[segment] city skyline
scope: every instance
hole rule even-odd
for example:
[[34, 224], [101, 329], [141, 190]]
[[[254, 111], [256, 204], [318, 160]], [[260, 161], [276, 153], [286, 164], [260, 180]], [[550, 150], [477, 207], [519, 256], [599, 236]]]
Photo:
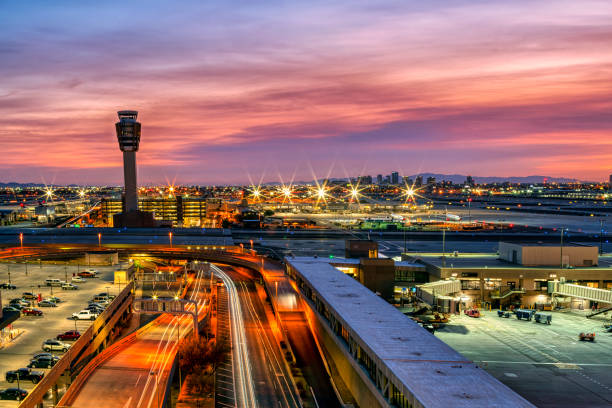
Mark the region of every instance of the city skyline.
[[163, 4], [151, 10], [138, 2], [115, 9], [119, 3], [24, 4], [11, 4], [0, 20], [6, 34], [0, 46], [0, 104], [3, 113], [0, 124], [5, 154], [0, 181], [90, 184], [121, 184], [121, 157], [116, 151], [113, 125], [117, 109], [137, 108], [143, 125], [139, 169], [139, 184], [163, 184], [169, 180], [181, 184], [249, 184], [248, 174], [256, 181], [263, 174], [301, 179], [323, 178], [332, 167], [331, 177], [397, 171], [404, 174], [428, 172], [490, 176], [525, 176], [534, 174], [597, 181], [609, 179], [611, 154], [608, 139], [612, 122], [609, 112], [612, 58], [607, 51], [612, 43], [609, 23], [612, 5], [602, 1], [529, 3], [529, 14], [525, 14], [525, 1], [496, 3], [456, 1], [424, 5], [384, 2], [375, 7], [364, 3], [269, 3], [265, 6], [239, 3], [187, 4], [177, 10]]

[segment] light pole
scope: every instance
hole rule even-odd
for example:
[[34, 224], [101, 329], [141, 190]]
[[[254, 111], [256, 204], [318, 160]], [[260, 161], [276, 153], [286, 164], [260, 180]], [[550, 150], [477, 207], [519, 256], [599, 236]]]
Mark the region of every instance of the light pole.
[[563, 269], [564, 265], [563, 264], [563, 242], [564, 228], [561, 228], [560, 243], [560, 269]]
[[27, 260], [24, 260], [25, 268], [25, 275], [28, 276], [28, 267]]
[[445, 233], [446, 229], [444, 228], [443, 227], [442, 234], [442, 266], [445, 267]]
[[604, 220], [602, 219], [600, 219], [600, 245], [599, 252], [601, 256], [603, 253], [603, 237], [604, 231], [603, 226]]
[[11, 285], [11, 279], [10, 268], [10, 264], [7, 264], [8, 281], [9, 285]]
[[68, 261], [65, 261], [64, 265], [65, 279], [65, 283], [68, 283], [67, 274], [67, 265]]
[[470, 196], [468, 199], [468, 223], [471, 223], [471, 205], [472, 199]]
[[173, 247], [172, 240], [172, 234], [173, 236], [172, 232], [169, 232], [169, 241], [171, 249]]
[[102, 234], [100, 233], [98, 233], [98, 245], [101, 249], [101, 238]]
[[19, 236], [20, 242], [20, 246], [23, 251], [23, 233], [20, 233]]

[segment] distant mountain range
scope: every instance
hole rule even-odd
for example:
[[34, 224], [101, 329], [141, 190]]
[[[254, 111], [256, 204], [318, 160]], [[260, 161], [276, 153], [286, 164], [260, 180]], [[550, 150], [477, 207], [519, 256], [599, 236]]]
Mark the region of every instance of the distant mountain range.
[[[512, 183], [531, 184], [536, 184], [543, 183], [546, 178], [546, 183], [557, 183], [561, 184], [568, 183], [581, 182], [580, 180], [572, 178], [557, 177], [553, 177], [537, 175], [529, 176], [511, 176], [505, 177], [487, 176], [472, 176], [475, 182], [479, 184], [488, 184], [508, 182]], [[446, 181], [450, 181], [454, 184], [461, 184], [465, 182], [467, 175], [455, 174], [421, 173], [407, 176], [413, 180], [418, 176], [422, 176], [424, 183], [428, 177], [435, 177], [437, 182]], [[36, 183], [22, 183], [12, 182], [4, 183], [0, 182], [0, 188], [46, 187], [44, 184]], [[294, 181], [292, 185], [307, 184], [315, 184], [312, 180], [310, 181]], [[273, 186], [283, 184], [279, 182], [267, 182], [262, 185]], [[329, 181], [348, 181], [348, 178], [330, 178]], [[80, 187], [76, 184], [71, 184], [66, 187]], [[374, 183], [376, 176], [373, 175]], [[317, 181], [321, 183], [323, 179]]]
[[[560, 184], [580, 182], [580, 180], [571, 178], [564, 178], [535, 175], [529, 176], [518, 176], [500, 177], [492, 176], [488, 177], [484, 176], [472, 176], [476, 184], [488, 184], [509, 182], [516, 184], [539, 184], [544, 182], [545, 179], [547, 183], [556, 183]], [[467, 176], [459, 174], [421, 173], [408, 176], [407, 177], [414, 180], [417, 176], [421, 176], [424, 183], [428, 177], [434, 177], [437, 182], [446, 181], [450, 181], [454, 184], [460, 184], [465, 183]], [[292, 183], [293, 185], [306, 184], [314, 184], [314, 181], [297, 181]], [[338, 182], [348, 181], [348, 178], [329, 178], [329, 181]], [[263, 184], [273, 186], [282, 184], [279, 182], [271, 182]], [[321, 179], [317, 181], [320, 183], [325, 179]], [[373, 181], [376, 182], [375, 176], [373, 175]]]
[[[580, 182], [580, 180], [571, 178], [557, 178], [548, 176], [534, 175], [518, 177], [518, 176], [501, 177], [491, 176], [488, 177], [484, 176], [471, 176], [477, 184], [487, 184], [508, 182], [512, 183], [531, 184], [536, 184], [543, 183], [545, 179], [547, 183], [558, 183], [562, 184], [565, 183]], [[467, 176], [465, 175], [455, 174], [447, 175], [449, 174], [421, 173], [418, 175], [422, 176], [425, 182], [427, 177], [435, 177], [437, 182], [444, 180], [453, 182], [455, 184], [465, 183]], [[409, 177], [414, 179], [417, 175], [410, 176]]]

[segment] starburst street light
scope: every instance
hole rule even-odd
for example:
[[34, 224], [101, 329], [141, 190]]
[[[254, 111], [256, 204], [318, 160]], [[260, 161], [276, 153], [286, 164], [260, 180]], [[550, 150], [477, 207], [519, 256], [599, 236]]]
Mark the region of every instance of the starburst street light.
[[79, 196], [82, 198], [84, 198], [85, 194], [85, 191], [84, 190], [80, 190], [79, 192]]
[[409, 185], [406, 183], [404, 188], [401, 191], [400, 197], [405, 197], [405, 203], [411, 202], [416, 203], [416, 199], [417, 197], [424, 198], [417, 192], [421, 189], [419, 188], [415, 188], [414, 183], [413, 185]]
[[250, 195], [256, 200], [258, 200], [261, 198], [262, 194], [262, 192], [259, 187], [253, 186], [252, 186], [250, 191]]

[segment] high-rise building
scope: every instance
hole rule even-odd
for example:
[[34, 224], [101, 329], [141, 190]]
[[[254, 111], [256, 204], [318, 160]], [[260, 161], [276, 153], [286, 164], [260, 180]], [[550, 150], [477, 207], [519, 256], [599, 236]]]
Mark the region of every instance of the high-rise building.
[[436, 183], [436, 178], [434, 177], [428, 177], [426, 181], [426, 184], [429, 185], [435, 185]]
[[423, 183], [423, 177], [419, 175], [420, 176], [416, 176], [415, 182], [415, 186], [417, 187], [421, 187]]
[[358, 183], [361, 185], [371, 185], [373, 180], [372, 181], [372, 176], [368, 175], [366, 176], [360, 176], [358, 179]]
[[474, 181], [471, 175], [468, 175], [466, 179], [466, 183], [465, 184], [469, 186], [473, 186], [474, 185]]
[[379, 184], [379, 185], [383, 183], [383, 178], [382, 174], [378, 174], [376, 177], [377, 184]]
[[399, 173], [397, 172], [392, 172], [391, 175], [391, 184], [397, 185], [398, 183], [399, 185]]
[[609, 177], [609, 185], [612, 186], [612, 173]]

